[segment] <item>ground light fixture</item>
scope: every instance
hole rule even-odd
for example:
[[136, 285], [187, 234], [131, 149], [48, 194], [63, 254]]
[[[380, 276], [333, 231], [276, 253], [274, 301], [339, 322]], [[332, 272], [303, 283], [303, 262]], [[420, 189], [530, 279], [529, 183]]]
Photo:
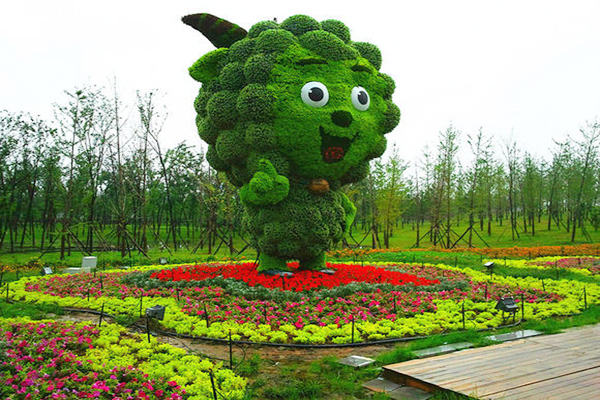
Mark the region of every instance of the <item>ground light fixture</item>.
[[493, 277], [494, 267], [495, 267], [494, 262], [488, 262], [483, 265], [485, 266], [488, 271], [490, 275], [490, 279], [491, 278]]
[[150, 318], [162, 321], [164, 318], [166, 307], [164, 306], [159, 305], [155, 305], [155, 306], [147, 308], [146, 309], [146, 319], [147, 337], [149, 344], [150, 342]]
[[42, 275], [49, 275], [53, 274], [53, 271], [51, 267], [43, 267], [42, 270]]
[[162, 258], [159, 258], [159, 264], [162, 265], [167, 265], [168, 263], [168, 259], [164, 257], [160, 257]]
[[503, 322], [505, 318], [504, 315], [505, 312], [512, 314], [513, 319], [513, 323], [514, 323], [515, 317], [516, 312], [518, 311], [518, 307], [513, 297], [502, 297], [498, 302], [495, 307], [495, 309], [500, 310], [503, 312]]
[[161, 321], [164, 320], [165, 310], [166, 312], [166, 306], [156, 305], [155, 306], [147, 308], [146, 309], [146, 317], [156, 319]]
[[286, 286], [285, 282], [285, 278], [290, 278], [294, 275], [293, 272], [287, 271], [280, 271], [268, 270], [270, 271], [265, 271], [264, 273], [271, 276], [278, 276], [281, 278], [282, 282], [282, 287], [285, 291]]

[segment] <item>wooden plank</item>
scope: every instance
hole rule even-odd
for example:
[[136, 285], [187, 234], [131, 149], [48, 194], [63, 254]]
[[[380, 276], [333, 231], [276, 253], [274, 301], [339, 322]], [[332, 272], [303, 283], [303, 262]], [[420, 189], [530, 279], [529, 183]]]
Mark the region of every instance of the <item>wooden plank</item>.
[[521, 398], [529, 396], [539, 396], [553, 391], [560, 392], [566, 392], [572, 390], [577, 390], [583, 387], [588, 387], [593, 380], [598, 378], [597, 372], [590, 373], [588, 369], [587, 371], [579, 371], [572, 374], [559, 377], [552, 377], [546, 380], [540, 381], [530, 384], [512, 388], [506, 388], [495, 393], [485, 393], [490, 398]]
[[[417, 360], [421, 363], [412, 366], [412, 368], [391, 368], [403, 373], [415, 374], [432, 373], [431, 377], [446, 373], [453, 373], [453, 369], [458, 368], [463, 371], [469, 368], [478, 368], [485, 363], [496, 366], [520, 364], [525, 360], [538, 359], [550, 353], [554, 356], [550, 359], [556, 359], [559, 354], [564, 354], [564, 352], [577, 353], [581, 353], [577, 357], [585, 358], [585, 353], [574, 351], [567, 349], [544, 348], [537, 345], [533, 347], [514, 347], [510, 349], [513, 351], [499, 351], [497, 346], [485, 348], [487, 354], [479, 354], [479, 356], [474, 357], [469, 353], [465, 351], [448, 355], [449, 357], [440, 358], [437, 362], [428, 363], [427, 360]], [[585, 350], [595, 350], [598, 344], [588, 342], [586, 346]], [[385, 367], [388, 368], [396, 366], [394, 365]], [[534, 351], [533, 355], [527, 354]]]
[[598, 397], [600, 390], [600, 343], [599, 339], [600, 325], [562, 334], [540, 337], [533, 337], [483, 348], [471, 349], [432, 358], [384, 366], [385, 373], [390, 376], [403, 374], [409, 382], [412, 378], [420, 382], [469, 395], [498, 398], [522, 398], [526, 397], [539, 398], [555, 397], [560, 398], [580, 398], [588, 396]]
[[502, 347], [492, 350], [488, 347], [467, 350], [459, 352], [427, 359], [410, 361], [403, 365], [403, 363], [386, 366], [386, 368], [396, 370], [405, 373], [420, 373], [435, 370], [440, 367], [448, 369], [457, 366], [464, 368], [471, 363], [475, 363], [479, 361], [485, 361], [492, 362], [496, 360], [504, 359], [523, 352], [522, 347], [516, 347], [511, 344], [510, 346], [504, 345], [497, 345]]
[[[424, 365], [429, 362], [434, 363], [440, 362], [447, 359], [451, 359], [459, 353], [452, 353], [448, 354], [426, 359], [417, 359], [409, 361], [393, 364], [385, 366], [390, 369], [393, 369], [397, 367], [405, 367], [409, 368], [414, 365]], [[472, 357], [477, 357], [478, 353], [484, 352], [484, 353], [489, 351], [489, 347], [479, 347], [481, 348], [476, 348], [464, 350], [460, 352], [461, 355], [468, 354]], [[521, 340], [513, 342], [494, 345], [494, 347], [499, 346], [499, 348], [508, 347], [512, 346], [517, 343], [522, 341]]]
[[[540, 370], [531, 372], [527, 374], [514, 378], [498, 380], [486, 385], [478, 385], [478, 389], [488, 394], [496, 393], [504, 390], [508, 388], [531, 384], [560, 376], [577, 372], [583, 370], [581, 366], [576, 362], [572, 362], [572, 363], [547, 369], [541, 367]], [[443, 387], [448, 387], [454, 390], [460, 390], [469, 389], [473, 384], [464, 384], [459, 386], [449, 385], [443, 385]], [[600, 356], [598, 356], [596, 367], [600, 362]]]
[[[581, 369], [585, 369], [597, 365], [597, 361], [565, 350], [561, 352], [554, 352], [546, 354], [546, 356], [552, 356], [552, 362], [546, 359], [531, 356], [522, 360], [509, 360], [505, 362], [493, 365], [488, 365], [484, 364], [476, 366], [476, 368], [464, 369], [453, 371], [445, 371], [434, 374], [416, 374], [423, 379], [426, 377], [441, 383], [450, 383], [461, 380], [460, 376], [464, 376], [468, 379], [474, 379], [481, 376], [493, 376], [496, 381], [502, 377], [511, 378], [531, 372], [540, 370], [539, 364], [543, 362], [543, 369], [553, 368], [555, 367], [559, 368], [569, 362], [577, 362]], [[451, 376], [454, 371], [454, 378]]]
[[507, 370], [516, 370], [514, 365], [524, 366], [533, 363], [537, 363], [544, 356], [548, 356], [563, 357], [581, 359], [581, 355], [570, 352], [566, 350], [558, 351], [554, 349], [541, 349], [536, 352], [535, 358], [530, 354], [524, 353], [519, 355], [519, 358], [505, 356], [497, 359], [483, 358], [476, 360], [466, 360], [466, 362], [459, 362], [455, 364], [453, 368], [445, 368], [427, 372], [428, 373], [403, 370], [402, 373], [411, 373], [418, 376], [422, 379], [444, 380], [447, 376], [452, 375], [455, 377], [463, 375], [469, 377], [477, 376]]
[[[531, 399], [533, 400], [542, 398], [543, 399], [555, 399], [570, 400], [575, 399], [579, 400], [592, 399], [598, 399], [600, 391], [600, 385], [586, 386], [577, 385], [563, 388], [562, 390], [557, 390], [550, 392], [546, 392], [542, 390], [538, 393], [536, 393], [523, 397], [518, 397], [515, 399]], [[497, 399], [505, 399], [500, 397]]]
[[[564, 391], [566, 387], [574, 390], [578, 390], [583, 386], [589, 385], [592, 381], [600, 379], [600, 368], [595, 368], [584, 371], [581, 371], [573, 374], [554, 378], [550, 380], [510, 389], [493, 394], [491, 398], [514, 399], [519, 399], [531, 396], [549, 395], [556, 389]], [[600, 386], [597, 388], [600, 390]]]
[[583, 399], [581, 400], [590, 399], [598, 399], [600, 391], [600, 382], [596, 381], [592, 385], [588, 385], [580, 386], [577, 388], [566, 388], [567, 390], [563, 392], [557, 392], [551, 395], [554, 397], [565, 399]]
[[[462, 358], [457, 358], [455, 363], [451, 364], [453, 369], [465, 369], [470, 368], [477, 369], [483, 366], [487, 366], [490, 368], [500, 368], [505, 365], [513, 365], [533, 359], [540, 359], [548, 354], [573, 353], [566, 350], [542, 348], [535, 348], [533, 352], [527, 352], [526, 349], [520, 349], [515, 353], [496, 353], [490, 352], [488, 357], [482, 357], [475, 359], [471, 359], [466, 357]], [[531, 357], [533, 353], [536, 357]]]

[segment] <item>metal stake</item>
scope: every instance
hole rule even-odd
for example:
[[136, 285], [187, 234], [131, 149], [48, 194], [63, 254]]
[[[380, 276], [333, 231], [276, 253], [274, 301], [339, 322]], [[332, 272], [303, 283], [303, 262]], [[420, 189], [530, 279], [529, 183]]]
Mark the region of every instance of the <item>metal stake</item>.
[[525, 321], [525, 304], [524, 295], [525, 294], [521, 293], [521, 307], [522, 317], [522, 321]]
[[233, 358], [232, 343], [231, 330], [229, 330], [229, 353], [230, 369], [233, 369]]
[[146, 315], [146, 322], [147, 334], [147, 338], [149, 344], [150, 342], [150, 330], [149, 321], [150, 319], [148, 315]]
[[465, 313], [465, 305], [464, 300], [463, 298], [462, 307], [462, 320], [463, 330], [467, 329], [466, 328]]
[[587, 298], [586, 287], [585, 285], [583, 290], [584, 300], [584, 310], [587, 310]]
[[214, 400], [218, 400], [217, 397], [217, 393], [215, 385], [214, 380], [213, 374], [211, 370], [209, 370], [209, 374], [213, 391], [213, 394]]
[[352, 314], [351, 319], [352, 317], [352, 331], [351, 342], [354, 343], [354, 336], [355, 324], [354, 317]]
[[105, 304], [103, 302], [100, 315], [99, 324], [98, 326], [101, 327], [102, 321], [103, 321], [104, 307]]
[[208, 313], [207, 310], [206, 304], [207, 303], [203, 302], [205, 318], [207, 326], [207, 328], [210, 326]]

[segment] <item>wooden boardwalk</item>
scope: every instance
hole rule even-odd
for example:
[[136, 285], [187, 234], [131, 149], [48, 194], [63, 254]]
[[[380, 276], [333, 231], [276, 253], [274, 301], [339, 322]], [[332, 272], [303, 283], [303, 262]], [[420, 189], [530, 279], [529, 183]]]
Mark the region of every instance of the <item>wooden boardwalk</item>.
[[436, 357], [389, 365], [384, 367], [384, 377], [397, 383], [413, 386], [429, 391], [444, 389], [483, 399], [600, 399], [600, 324], [595, 326], [576, 329], [560, 334], [534, 337], [482, 348], [471, 349]]

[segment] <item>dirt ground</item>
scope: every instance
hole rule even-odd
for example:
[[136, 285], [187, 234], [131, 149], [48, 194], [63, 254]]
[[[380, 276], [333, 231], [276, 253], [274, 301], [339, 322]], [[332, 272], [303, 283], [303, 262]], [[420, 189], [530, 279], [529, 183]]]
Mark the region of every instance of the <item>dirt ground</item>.
[[[375, 358], [378, 354], [394, 349], [395, 344], [379, 345], [358, 347], [324, 348], [295, 348], [252, 345], [234, 345], [232, 350], [235, 360], [249, 359], [254, 354], [258, 354], [261, 359], [270, 361], [274, 365], [278, 364], [307, 363], [329, 356], [334, 356], [340, 359], [352, 355]], [[197, 354], [229, 363], [229, 346], [224, 343], [217, 343], [206, 341], [165, 336], [160, 335], [156, 338], [161, 341]], [[68, 312], [64, 315], [48, 316], [59, 321], [99, 323], [99, 316], [82, 312]], [[103, 317], [103, 323], [115, 323], [114, 319], [107, 317]], [[133, 331], [143, 334], [145, 331], [139, 328], [132, 327]]]

